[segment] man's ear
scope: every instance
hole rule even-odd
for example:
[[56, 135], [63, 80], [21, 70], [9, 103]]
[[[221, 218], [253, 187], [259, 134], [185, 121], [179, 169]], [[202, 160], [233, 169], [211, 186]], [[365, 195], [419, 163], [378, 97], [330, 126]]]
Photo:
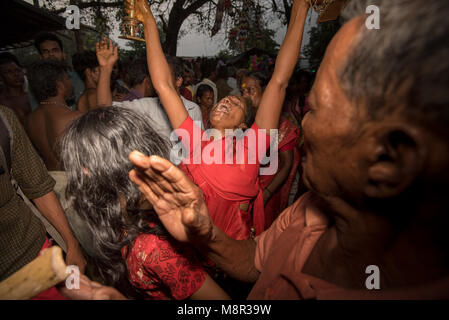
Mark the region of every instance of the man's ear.
[[63, 81], [59, 80], [56, 81], [57, 94], [60, 95], [64, 96], [65, 94], [66, 89], [64, 84]]
[[380, 127], [376, 130], [373, 136], [366, 145], [368, 149], [370, 162], [367, 175], [368, 180], [363, 191], [368, 197], [375, 198], [386, 198], [395, 197], [411, 186], [422, 170], [427, 152], [426, 146], [423, 142], [420, 130], [410, 125], [392, 125], [388, 124]]

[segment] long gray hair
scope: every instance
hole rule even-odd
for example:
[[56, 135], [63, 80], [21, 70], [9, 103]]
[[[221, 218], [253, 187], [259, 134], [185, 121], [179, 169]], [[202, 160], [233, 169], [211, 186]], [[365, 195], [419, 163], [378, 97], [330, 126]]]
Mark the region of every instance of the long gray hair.
[[90, 111], [73, 122], [69, 127], [61, 141], [61, 156], [67, 176], [68, 182], [66, 191], [68, 200], [72, 196], [74, 208], [82, 220], [86, 222], [93, 236], [93, 245], [95, 249], [94, 263], [105, 284], [114, 285], [129, 296], [139, 296], [139, 292], [132, 288], [128, 280], [126, 263], [121, 254], [122, 248], [133, 243], [139, 233], [151, 233], [159, 235], [165, 234], [165, 230], [159, 222], [155, 227], [149, 227], [149, 221], [158, 221], [156, 215], [143, 212], [138, 208], [142, 196], [136, 185], [130, 181], [128, 174], [133, 167], [128, 157], [131, 151], [137, 150], [147, 155], [156, 155], [167, 158], [169, 150], [167, 142], [158, 135], [148, 123], [152, 123], [146, 116], [127, 109], [116, 107], [109, 107]]

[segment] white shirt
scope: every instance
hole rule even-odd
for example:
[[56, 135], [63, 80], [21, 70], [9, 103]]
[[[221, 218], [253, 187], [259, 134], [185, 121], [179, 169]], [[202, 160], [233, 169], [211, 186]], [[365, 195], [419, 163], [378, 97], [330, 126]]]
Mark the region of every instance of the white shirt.
[[[173, 130], [165, 110], [160, 102], [159, 98], [142, 98], [140, 99], [136, 99], [132, 101], [113, 102], [114, 106], [122, 107], [142, 113], [152, 119], [151, 125], [154, 130], [172, 145], [177, 142], [170, 141], [170, 136]], [[201, 123], [201, 129], [204, 129], [204, 125], [202, 121], [202, 115], [200, 107], [195, 103], [184, 98], [185, 97], [180, 96], [183, 103], [190, 117], [197, 123]], [[178, 165], [182, 159], [182, 157], [173, 162]]]

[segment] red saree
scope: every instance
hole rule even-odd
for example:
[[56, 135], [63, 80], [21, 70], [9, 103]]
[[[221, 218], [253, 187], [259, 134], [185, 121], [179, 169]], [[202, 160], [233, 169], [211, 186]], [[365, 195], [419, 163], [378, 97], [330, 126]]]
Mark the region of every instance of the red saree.
[[[293, 150], [293, 160], [292, 167], [288, 176], [281, 187], [275, 192], [265, 206], [264, 223], [264, 230], [268, 229], [272, 223], [283, 210], [288, 206], [288, 202], [290, 191], [300, 160], [298, 145], [298, 140], [300, 136], [300, 129], [285, 117], [281, 117], [279, 129], [279, 141], [278, 150], [281, 152]], [[260, 175], [260, 183], [262, 190], [268, 186], [272, 181], [276, 174], [272, 175]], [[278, 157], [278, 164], [279, 162], [279, 155]]]
[[[249, 148], [261, 146], [264, 155], [270, 144], [270, 137], [259, 131], [255, 123], [251, 128], [255, 134], [255, 146], [250, 141], [247, 131], [242, 139], [244, 159], [238, 164], [236, 158], [236, 139], [231, 137], [208, 141], [202, 141], [200, 146], [195, 140], [195, 129], [197, 136], [203, 137], [203, 131], [196, 126], [189, 116], [176, 132], [184, 145], [191, 152], [179, 166], [202, 191], [211, 217], [215, 225], [222, 229], [227, 235], [237, 240], [248, 239], [253, 225], [256, 231], [256, 235], [263, 231], [264, 219], [263, 197], [259, 182], [259, 169], [260, 165], [259, 156], [256, 151], [256, 157], [250, 156]], [[221, 159], [221, 163], [205, 163], [204, 159], [195, 154], [195, 149], [213, 156], [214, 147], [219, 147], [220, 144], [223, 152], [213, 159]], [[229, 146], [233, 148], [233, 154], [232, 163], [226, 163], [226, 156], [230, 150]], [[240, 204], [248, 204], [248, 211], [240, 210]], [[190, 139], [189, 142], [179, 129], [186, 130]]]

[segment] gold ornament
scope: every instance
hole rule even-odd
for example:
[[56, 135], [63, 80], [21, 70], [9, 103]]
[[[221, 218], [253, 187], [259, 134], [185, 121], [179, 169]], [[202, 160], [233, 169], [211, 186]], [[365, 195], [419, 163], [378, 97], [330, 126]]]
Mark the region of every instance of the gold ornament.
[[121, 26], [121, 36], [118, 38], [124, 39], [145, 42], [143, 30], [143, 27], [139, 20], [135, 19], [135, 11], [134, 13], [135, 4], [134, 0], [130, 1], [133, 9], [130, 11], [128, 16], [124, 17]]

